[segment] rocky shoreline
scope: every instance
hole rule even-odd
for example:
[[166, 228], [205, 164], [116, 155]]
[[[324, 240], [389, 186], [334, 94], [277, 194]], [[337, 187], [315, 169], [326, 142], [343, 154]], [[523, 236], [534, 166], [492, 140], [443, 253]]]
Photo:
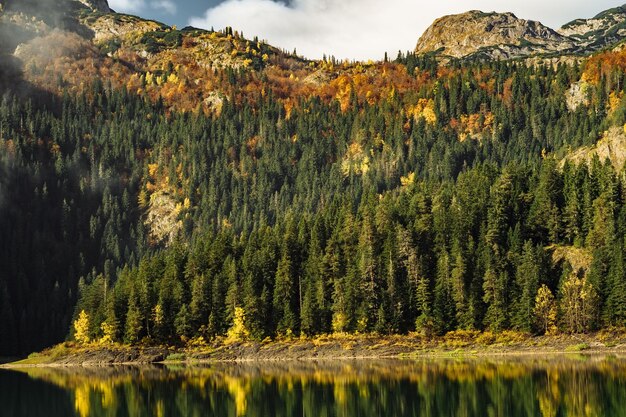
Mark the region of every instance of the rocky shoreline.
[[64, 343], [39, 353], [30, 355], [27, 359], [2, 365], [0, 367], [49, 366], [101, 366], [127, 364], [187, 363], [235, 362], [310, 360], [416, 358], [450, 356], [523, 356], [547, 354], [611, 354], [626, 353], [626, 334], [567, 335], [532, 337], [516, 333], [496, 335], [474, 332], [457, 332], [438, 338], [427, 338], [413, 335], [393, 336], [335, 335], [313, 338], [258, 342], [252, 341], [231, 343], [217, 342], [213, 344], [190, 348], [166, 346], [133, 346], [123, 345], [101, 346], [79, 346], [72, 343]]

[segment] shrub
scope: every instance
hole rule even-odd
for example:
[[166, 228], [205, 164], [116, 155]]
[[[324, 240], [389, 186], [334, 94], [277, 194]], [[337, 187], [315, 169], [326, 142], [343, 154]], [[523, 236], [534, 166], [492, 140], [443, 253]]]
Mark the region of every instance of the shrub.
[[571, 351], [576, 352], [586, 350], [590, 348], [590, 346], [586, 343], [585, 342], [577, 344], [568, 346], [566, 349], [566, 351]]
[[183, 353], [175, 353], [167, 356], [166, 361], [183, 361], [186, 359], [186, 355]]
[[465, 347], [475, 342], [480, 334], [480, 332], [475, 330], [455, 330], [447, 333], [444, 337], [444, 344], [450, 347]]
[[516, 331], [507, 330], [497, 334], [496, 337], [496, 343], [503, 344], [517, 344], [525, 342], [529, 339], [530, 335], [527, 333]]
[[478, 336], [476, 340], [476, 343], [480, 345], [490, 345], [496, 342], [496, 338], [495, 334], [490, 331], [485, 331]]

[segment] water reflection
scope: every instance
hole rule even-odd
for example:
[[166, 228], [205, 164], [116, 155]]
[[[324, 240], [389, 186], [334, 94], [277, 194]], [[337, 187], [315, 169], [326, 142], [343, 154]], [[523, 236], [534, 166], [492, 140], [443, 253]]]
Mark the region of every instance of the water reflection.
[[533, 416], [555, 417], [626, 416], [626, 358], [606, 357], [581, 357], [566, 359], [465, 360], [373, 361], [240, 364], [218, 364], [202, 367], [145, 367], [69, 368], [29, 368], [19, 371], [0, 371], [0, 416], [41, 416], [120, 417], [159, 416], [306, 416], [311, 417], [346, 416], [495, 416], [510, 417]]

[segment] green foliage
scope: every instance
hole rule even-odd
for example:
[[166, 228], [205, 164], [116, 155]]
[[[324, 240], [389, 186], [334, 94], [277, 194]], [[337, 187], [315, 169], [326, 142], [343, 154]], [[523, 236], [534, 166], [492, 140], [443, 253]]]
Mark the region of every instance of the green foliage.
[[182, 45], [183, 36], [181, 31], [166, 29], [168, 30], [146, 32], [141, 39], [141, 43], [146, 45], [146, 52], [157, 53], [164, 49], [172, 49]]
[[112, 54], [119, 50], [121, 46], [121, 44], [120, 40], [116, 38], [111, 38], [113, 39], [108, 40], [100, 45], [101, 51], [106, 54]]
[[183, 361], [186, 359], [186, 355], [183, 353], [174, 353], [168, 355], [165, 360], [174, 362]]
[[566, 351], [577, 352], [583, 351], [588, 349], [591, 347], [586, 343], [578, 343], [580, 344], [571, 345], [566, 348]]
[[128, 309], [126, 315], [125, 338], [125, 342], [133, 344], [138, 342], [141, 338], [143, 327], [143, 318], [141, 312], [139, 308], [136, 295], [132, 292], [129, 298]]

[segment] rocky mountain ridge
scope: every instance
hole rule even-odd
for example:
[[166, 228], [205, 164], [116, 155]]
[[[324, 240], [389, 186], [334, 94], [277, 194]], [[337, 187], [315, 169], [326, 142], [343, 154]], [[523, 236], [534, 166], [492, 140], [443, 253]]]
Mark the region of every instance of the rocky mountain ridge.
[[511, 13], [487, 13], [475, 10], [460, 14], [445, 16], [436, 20], [426, 31], [419, 40], [416, 47], [416, 53], [434, 53], [456, 58], [461, 58], [476, 54], [492, 58], [515, 58], [535, 54], [571, 50], [576, 46], [573, 41], [538, 22], [520, 19]]
[[512, 59], [536, 56], [548, 56], [586, 54], [620, 43], [626, 36], [626, 7], [623, 6], [607, 10], [590, 19], [576, 19], [556, 31], [538, 22], [519, 18], [512, 13], [487, 13], [475, 10], [459, 14], [445, 16], [438, 19], [429, 27], [419, 39], [415, 49], [416, 54], [434, 54], [444, 58], [497, 59]]
[[79, 3], [94, 11], [105, 13], [111, 12], [109, 5], [107, 0], [0, 0], [0, 9], [9, 10], [21, 10], [28, 11], [58, 9], [63, 9], [75, 3]]
[[590, 19], [577, 19], [562, 26], [558, 31], [562, 35], [574, 40], [580, 47], [589, 50], [596, 50], [619, 42], [626, 37], [626, 6], [620, 6], [605, 11]]

